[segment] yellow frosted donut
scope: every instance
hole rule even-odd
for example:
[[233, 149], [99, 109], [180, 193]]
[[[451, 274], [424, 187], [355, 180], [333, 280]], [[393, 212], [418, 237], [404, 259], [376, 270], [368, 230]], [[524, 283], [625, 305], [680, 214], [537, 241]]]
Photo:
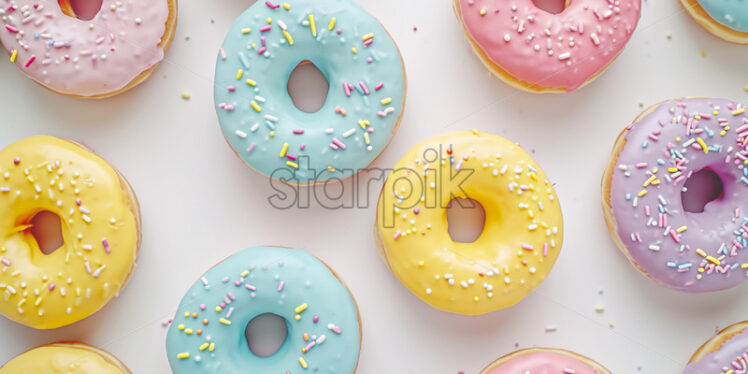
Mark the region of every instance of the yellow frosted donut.
[[[48, 136], [35, 136], [17, 142], [0, 151], [0, 313], [13, 321], [38, 329], [51, 329], [67, 325], [83, 319], [97, 311], [118, 294], [127, 281], [134, 267], [140, 239], [140, 222], [138, 205], [134, 193], [123, 177], [104, 160], [76, 143]], [[64, 244], [52, 253], [44, 255], [31, 232], [31, 223], [34, 216], [44, 210], [59, 216]]]
[[61, 342], [38, 347], [30, 350], [12, 359], [0, 368], [0, 374], [25, 374], [29, 373], [50, 374], [130, 374], [129, 369], [115, 357], [109, 353], [98, 348], [81, 343], [67, 342]]
[[[471, 132], [454, 132], [428, 139], [411, 148], [396, 165], [387, 180], [379, 197], [375, 236], [388, 267], [412, 292], [435, 308], [456, 313], [476, 315], [508, 307], [518, 302], [542, 282], [551, 269], [561, 248], [563, 231], [561, 210], [553, 187], [543, 172], [526, 152], [512, 142], [498, 136], [475, 131]], [[471, 243], [453, 242], [447, 230], [446, 206], [453, 198], [469, 198], [479, 202], [485, 210], [485, 223], [483, 231], [477, 240]]]

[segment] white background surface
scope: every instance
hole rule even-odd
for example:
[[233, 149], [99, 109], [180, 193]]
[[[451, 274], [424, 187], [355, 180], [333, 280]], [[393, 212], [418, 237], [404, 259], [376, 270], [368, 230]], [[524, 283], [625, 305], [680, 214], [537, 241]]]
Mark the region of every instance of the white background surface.
[[[668, 98], [692, 95], [723, 97], [748, 103], [748, 47], [724, 43], [704, 31], [682, 11], [676, 0], [644, 1], [641, 23], [623, 54], [596, 82], [576, 93], [540, 96], [516, 91], [489, 75], [468, 46], [448, 0], [358, 0], [389, 29], [404, 54], [409, 89], [404, 119], [391, 145], [377, 161], [376, 166], [389, 168], [410, 147], [426, 137], [450, 131], [475, 129], [500, 134], [526, 147], [555, 182], [564, 212], [566, 238], [559, 260], [544, 284], [514, 308], [476, 317], [459, 316], [437, 311], [410, 294], [386, 268], [373, 243], [374, 210], [272, 209], [266, 199], [272, 192], [266, 180], [248, 171], [223, 140], [213, 109], [212, 81], [216, 52], [233, 20], [253, 2], [248, 0], [180, 0], [178, 34], [163, 63], [145, 84], [110, 100], [86, 101], [55, 95], [27, 79], [10, 63], [0, 63], [0, 147], [32, 134], [49, 134], [82, 141], [118, 168], [135, 187], [143, 212], [143, 244], [135, 275], [120, 296], [97, 314], [79, 323], [53, 331], [35, 331], [0, 318], [0, 364], [34, 346], [61, 340], [79, 340], [112, 351], [137, 374], [169, 373], [164, 344], [166, 330], [160, 323], [171, 316], [186, 289], [211, 265], [238, 250], [255, 245], [271, 244], [307, 249], [334, 267], [356, 295], [363, 322], [363, 344], [358, 373], [475, 373], [497, 357], [515, 350], [514, 346], [556, 346], [574, 350], [594, 358], [616, 373], [679, 373], [694, 350], [720, 327], [748, 318], [745, 285], [726, 292], [704, 295], [683, 294], [663, 288], [639, 275], [613, 245], [602, 219], [599, 182], [615, 137], [640, 111], [639, 103], [649, 105]], [[607, 308], [601, 315], [592, 309], [598, 302]], [[183, 90], [193, 94], [188, 102], [179, 97]], [[546, 325], [557, 325], [557, 332], [545, 332]], [[370, 203], [374, 206], [378, 191], [371, 191]]]

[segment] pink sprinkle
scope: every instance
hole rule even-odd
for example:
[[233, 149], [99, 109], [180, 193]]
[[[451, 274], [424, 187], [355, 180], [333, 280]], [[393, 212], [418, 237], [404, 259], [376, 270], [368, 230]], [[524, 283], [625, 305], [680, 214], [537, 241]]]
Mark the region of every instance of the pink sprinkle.
[[316, 314], [313, 318], [313, 322], [316, 323], [319, 321], [319, 318]]
[[224, 49], [222, 48], [219, 49], [222, 60], [226, 60], [227, 56]]
[[368, 57], [367, 60], [368, 63], [372, 63], [373, 62], [373, 58], [372, 57]]
[[347, 82], [344, 82], [343, 85], [344, 91], [346, 95], [346, 96], [350, 97], [351, 95], [351, 91]]
[[49, 291], [53, 291], [55, 288], [55, 283], [51, 283], [48, 288]]
[[331, 143], [330, 145], [329, 145], [331, 149], [336, 150], [340, 148], [336, 145]]
[[265, 4], [272, 9], [276, 9], [280, 7], [280, 5], [279, 4], [273, 5], [270, 1], [266, 1]]
[[16, 165], [20, 164], [21, 161], [20, 158], [15, 157], [13, 161], [14, 165]]
[[263, 47], [259, 49], [257, 53], [259, 54], [257, 55], [263, 55], [261, 54], [265, 53], [266, 49], [266, 47]]
[[332, 139], [333, 144], [334, 144], [341, 148], [342, 149], [346, 149], [346, 147], [344, 143], [342, 143], [339, 139], [335, 138]]
[[367, 47], [373, 43], [374, 39], [372, 38], [373, 39], [369, 39], [363, 43], [365, 47], [366, 46]]
[[648, 163], [644, 162], [643, 162], [636, 164], [636, 167], [639, 168], [646, 168], [648, 165]]
[[379, 111], [378, 110], [377, 115], [384, 118], [384, 116], [385, 118], [387, 114], [386, 113], [382, 111]]
[[681, 240], [679, 238], [676, 233], [676, 231], [671, 229], [670, 231], [670, 235], [672, 238], [676, 243], [680, 243]]
[[300, 150], [302, 150], [302, 152], [305, 148], [306, 146], [303, 142], [300, 146]]
[[384, 87], [384, 84], [382, 83], [380, 83], [375, 86], [375, 91], [378, 91]]
[[300, 135], [300, 134], [304, 134], [304, 130], [302, 129], [295, 129], [294, 131], [293, 129], [293, 134]]
[[272, 25], [267, 25], [260, 28], [261, 33], [262, 32], [270, 31], [272, 29]]
[[257, 144], [253, 143], [247, 148], [247, 152], [252, 152], [254, 149], [256, 145]]
[[546, 257], [547, 257], [548, 253], [548, 244], [546, 243], [544, 243], [543, 252], [543, 256]]
[[221, 308], [225, 308], [226, 307], [226, 303], [224, 302], [223, 302], [220, 304]]
[[396, 239], [398, 239], [402, 234], [400, 230], [396, 230], [398, 231], [395, 233], [393, 238]]
[[230, 298], [228, 299], [234, 300], [236, 299], [234, 295], [230, 292], [228, 292], [227, 295]]
[[256, 291], [256, 287], [250, 284], [245, 284], [245, 286], [248, 290], [255, 291]]
[[342, 28], [341, 30], [340, 28], [336, 30], [336, 32], [339, 36], [342, 32]]
[[535, 249], [534, 248], [532, 245], [525, 243], [524, 242], [521, 246], [522, 249], [531, 251]]
[[103, 241], [102, 239], [102, 244], [107, 254], [111, 253], [108, 241], [105, 238]]
[[205, 310], [206, 309], [206, 305], [204, 304], [200, 304], [199, 307], [201, 310]]
[[10, 267], [11, 263], [8, 259], [4, 258], [0, 261], [1, 262], [5, 265]]
[[366, 95], [369, 95], [370, 93], [369, 89], [368, 88], [362, 80], [361, 82], [360, 80], [359, 85], [363, 90]]
[[36, 60], [36, 56], [34, 55], [33, 54], [25, 64], [24, 66], [27, 68]]
[[241, 285], [241, 282], [238, 280], [237, 279], [234, 283], [237, 287]]
[[298, 160], [297, 159], [297, 157], [290, 154], [286, 154], [286, 157], [291, 160], [294, 161]]
[[229, 86], [228, 89], [229, 92], [234, 92], [236, 89], [236, 87], [234, 86]]
[[19, 29], [11, 25], [7, 24], [5, 26], [7, 30], [13, 33], [18, 33], [19, 31]]
[[284, 281], [281, 281], [277, 289], [278, 292], [281, 292], [283, 289], [285, 284]]
[[266, 39], [263, 35], [261, 38], [261, 43], [264, 48], [266, 45]]

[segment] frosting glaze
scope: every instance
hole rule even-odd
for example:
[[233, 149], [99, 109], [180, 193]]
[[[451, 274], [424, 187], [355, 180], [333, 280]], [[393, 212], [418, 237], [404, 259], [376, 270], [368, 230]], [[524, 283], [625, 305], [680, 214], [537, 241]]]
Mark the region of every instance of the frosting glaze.
[[[650, 277], [670, 287], [689, 292], [704, 292], [725, 289], [743, 282], [748, 274], [748, 215], [748, 167], [748, 117], [743, 106], [732, 101], [721, 99], [691, 98], [664, 102], [626, 129], [622, 135], [625, 145], [607, 172], [612, 175], [610, 185], [610, 208], [614, 218], [618, 244], [628, 252], [630, 259]], [[720, 176], [724, 189], [722, 197], [707, 204], [703, 213], [692, 213], [683, 210], [682, 193], [686, 180], [694, 173], [707, 168]]]
[[59, 93], [85, 97], [105, 95], [122, 89], [142, 73], [161, 61], [165, 57], [161, 44], [170, 10], [168, 1], [126, 0], [104, 0], [100, 11], [91, 21], [85, 21], [65, 15], [56, 0], [0, 0], [0, 16], [4, 25], [0, 32], [0, 39], [17, 67], [33, 80]]
[[[0, 312], [11, 320], [38, 329], [49, 329], [64, 326], [80, 320], [96, 312], [117, 295], [133, 270], [139, 242], [139, 219], [136, 215], [137, 204], [128, 194], [129, 187], [114, 169], [97, 155], [72, 142], [48, 136], [34, 136], [12, 144], [0, 152]], [[64, 245], [50, 254], [44, 254], [31, 233], [30, 220], [41, 211], [49, 211], [60, 217]]]
[[[416, 295], [436, 308], [457, 313], [473, 315], [485, 313], [510, 306], [518, 302], [539, 285], [550, 271], [561, 249], [563, 235], [562, 214], [554, 189], [544, 173], [524, 150], [507, 140], [495, 135], [475, 131], [447, 133], [424, 141], [411, 148], [394, 167], [380, 194], [376, 225], [376, 236], [386, 262], [394, 274]], [[454, 242], [449, 235], [445, 208], [452, 198], [468, 198], [478, 201], [485, 209], [485, 226], [479, 238], [473, 243]]]
[[688, 364], [682, 374], [743, 374], [748, 373], [748, 330], [744, 330], [733, 336], [728, 340], [722, 343], [718, 349], [705, 355], [699, 360]]
[[641, 0], [573, 0], [561, 14], [551, 14], [536, 7], [532, 0], [458, 0], [463, 24], [473, 41], [490, 60], [516, 79], [538, 86], [572, 91], [580, 87], [603, 71], [618, 55], [631, 37], [640, 17]]
[[130, 374], [126, 367], [109, 354], [94, 347], [76, 343], [58, 343], [35, 348], [14, 358], [0, 368], [0, 374], [20, 374], [33, 373], [56, 374]]
[[[405, 74], [401, 57], [396, 45], [376, 19], [350, 0], [294, 0], [283, 4], [259, 1], [241, 15], [230, 29], [217, 59], [214, 95], [219, 121], [229, 144], [245, 163], [264, 175], [305, 184], [349, 176], [368, 166], [387, 145], [399, 122], [405, 101]], [[326, 78], [330, 87], [324, 106], [317, 113], [306, 113], [296, 108], [286, 88], [291, 72], [303, 61], [311, 61]]]
[[698, 0], [698, 2], [701, 6], [714, 20], [727, 27], [740, 32], [748, 32], [748, 1], [744, 0]]
[[[272, 373], [294, 373], [306, 371], [321, 373], [354, 373], [357, 365], [360, 346], [360, 325], [356, 303], [347, 289], [327, 266], [315, 257], [303, 251], [272, 247], [254, 247], [237, 253], [212, 268], [191, 287], [180, 303], [177, 313], [169, 329], [166, 343], [169, 362], [175, 374], [236, 374], [250, 371]], [[244, 336], [246, 327], [255, 317], [266, 313], [272, 313], [285, 319], [288, 330], [287, 338], [277, 352], [264, 358], [253, 355]]]
[[509, 360], [480, 374], [523, 374], [527, 373], [536, 374], [565, 374], [569, 373], [580, 374], [601, 374], [596, 369], [579, 360], [572, 356], [551, 350], [541, 349], [527, 350], [515, 355]]

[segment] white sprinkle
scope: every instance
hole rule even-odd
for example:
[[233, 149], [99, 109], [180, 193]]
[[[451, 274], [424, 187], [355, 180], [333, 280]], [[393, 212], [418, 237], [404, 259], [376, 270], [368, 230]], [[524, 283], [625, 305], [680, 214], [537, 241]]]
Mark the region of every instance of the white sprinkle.
[[243, 139], [247, 138], [247, 133], [244, 132], [240, 130], [236, 130], [236, 135]]

